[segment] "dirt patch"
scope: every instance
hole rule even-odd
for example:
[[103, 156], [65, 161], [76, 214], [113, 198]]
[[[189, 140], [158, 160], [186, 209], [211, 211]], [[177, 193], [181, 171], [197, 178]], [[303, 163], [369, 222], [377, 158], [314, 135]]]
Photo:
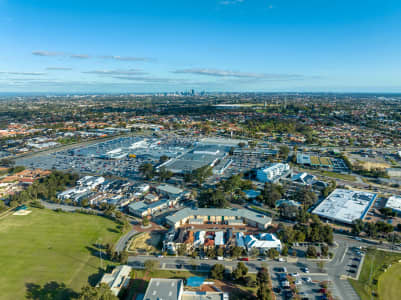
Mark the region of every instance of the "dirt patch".
[[141, 233], [133, 238], [129, 247], [129, 251], [135, 251], [140, 253], [143, 252], [156, 252], [160, 250], [160, 246], [163, 235], [161, 232], [157, 232], [155, 231], [153, 232], [147, 232]]
[[372, 162], [366, 161], [368, 162], [359, 162], [358, 165], [359, 165], [364, 169], [368, 171], [372, 170], [373, 169], [385, 169], [390, 167], [390, 165], [386, 163], [376, 162]]

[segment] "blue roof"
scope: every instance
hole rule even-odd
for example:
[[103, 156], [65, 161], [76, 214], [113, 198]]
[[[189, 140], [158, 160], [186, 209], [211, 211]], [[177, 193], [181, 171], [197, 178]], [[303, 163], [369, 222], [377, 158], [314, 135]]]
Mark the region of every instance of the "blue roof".
[[247, 197], [251, 198], [255, 198], [261, 194], [261, 192], [256, 190], [244, 190], [244, 192], [247, 196]]
[[25, 205], [20, 205], [22, 206], [18, 206], [16, 209], [16, 211], [22, 210], [26, 210], [27, 208], [27, 206]]
[[187, 284], [185, 285], [192, 287], [200, 287], [203, 283], [205, 279], [204, 277], [199, 277], [193, 276], [195, 277], [189, 277], [187, 280]]

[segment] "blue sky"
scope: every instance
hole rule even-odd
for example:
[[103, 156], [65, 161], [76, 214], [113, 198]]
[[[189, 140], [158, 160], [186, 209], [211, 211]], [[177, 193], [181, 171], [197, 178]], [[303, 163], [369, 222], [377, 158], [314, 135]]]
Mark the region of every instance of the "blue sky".
[[185, 90], [191, 89], [211, 91], [322, 91], [345, 92], [401, 92], [401, 1], [393, 0], [304, 0], [170, 0], [123, 1], [61, 0], [0, 0], [0, 92], [151, 92]]

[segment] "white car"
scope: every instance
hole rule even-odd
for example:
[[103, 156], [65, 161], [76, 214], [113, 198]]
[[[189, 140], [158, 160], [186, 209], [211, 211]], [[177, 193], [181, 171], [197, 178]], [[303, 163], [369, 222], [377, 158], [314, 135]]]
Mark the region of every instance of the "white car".
[[302, 279], [304, 280], [304, 281], [308, 283], [311, 283], [312, 281], [313, 280], [309, 277], [306, 277]]
[[277, 259], [277, 261], [282, 262], [286, 261], [285, 260], [285, 259], [280, 257], [280, 258]]
[[302, 284], [301, 280], [296, 280], [295, 283], [295, 285], [301, 285]]
[[299, 276], [300, 275], [296, 272], [292, 273], [290, 273], [290, 276], [295, 277]]

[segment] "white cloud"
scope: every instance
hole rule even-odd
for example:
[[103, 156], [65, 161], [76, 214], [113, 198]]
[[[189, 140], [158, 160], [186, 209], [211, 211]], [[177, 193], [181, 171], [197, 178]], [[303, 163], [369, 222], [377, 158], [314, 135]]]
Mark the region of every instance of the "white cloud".
[[121, 61], [152, 61], [155, 59], [145, 57], [141, 57], [127, 56], [102, 56], [101, 58], [107, 59], [111, 59]]
[[80, 59], [86, 59], [90, 58], [90, 56], [85, 54], [74, 54], [70, 55], [71, 58]]
[[0, 73], [3, 74], [14, 75], [18, 75], [35, 76], [39, 76], [44, 75], [47, 73], [39, 72], [21, 72], [5, 71], [1, 71]]
[[87, 71], [81, 72], [87, 74], [106, 75], [143, 75], [148, 74], [142, 70], [138, 69], [130, 69], [126, 70], [97, 70]]
[[141, 61], [146, 62], [155, 61], [155, 59], [147, 57], [125, 56], [108, 55], [104, 56], [96, 56], [85, 54], [78, 54], [62, 52], [57, 52], [45, 51], [39, 50], [41, 51], [34, 51], [33, 50], [32, 55], [45, 57], [67, 57], [77, 59], [86, 59], [93, 58], [108, 59], [120, 61]]
[[242, 3], [245, 1], [243, 0], [225, 0], [218, 2], [222, 5], [231, 5], [235, 4]]
[[68, 71], [72, 70], [72, 68], [66, 67], [47, 67], [46, 70], [55, 71]]
[[302, 79], [304, 76], [296, 74], [276, 74], [256, 73], [240, 72], [236, 71], [222, 70], [202, 68], [193, 68], [191, 69], [174, 70], [173, 73], [180, 74], [189, 74], [209, 76], [219, 77], [236, 78], [262, 79], [267, 80], [281, 80], [298, 79]]
[[36, 56], [63, 56], [64, 54], [60, 52], [56, 52], [42, 51], [33, 51], [32, 54]]

